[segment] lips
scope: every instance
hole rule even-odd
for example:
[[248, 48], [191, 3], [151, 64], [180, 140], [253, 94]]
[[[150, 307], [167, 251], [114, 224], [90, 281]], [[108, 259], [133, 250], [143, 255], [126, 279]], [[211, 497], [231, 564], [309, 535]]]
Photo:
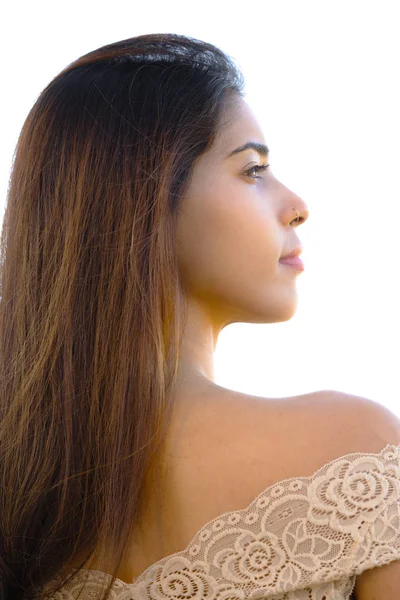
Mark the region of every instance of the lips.
[[279, 259], [279, 263], [293, 267], [300, 271], [304, 269], [304, 265], [303, 261], [299, 257], [299, 256], [303, 249], [301, 246], [298, 246], [288, 254], [284, 255]]
[[279, 261], [280, 263], [285, 264], [296, 266], [304, 266], [303, 263], [303, 262], [297, 255], [289, 257], [283, 258], [282, 257]]
[[297, 257], [301, 254], [302, 250], [302, 247], [297, 247], [289, 253], [281, 256], [280, 260], [281, 262], [284, 258], [285, 259], [293, 257]]

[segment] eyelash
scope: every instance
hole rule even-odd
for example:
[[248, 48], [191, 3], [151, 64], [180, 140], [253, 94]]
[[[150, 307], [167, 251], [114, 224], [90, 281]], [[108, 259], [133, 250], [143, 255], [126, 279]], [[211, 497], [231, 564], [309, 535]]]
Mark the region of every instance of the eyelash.
[[261, 178], [261, 177], [249, 175], [253, 171], [260, 172], [264, 172], [270, 165], [268, 164], [266, 165], [255, 165], [253, 166], [244, 173], [253, 179], [257, 179]]

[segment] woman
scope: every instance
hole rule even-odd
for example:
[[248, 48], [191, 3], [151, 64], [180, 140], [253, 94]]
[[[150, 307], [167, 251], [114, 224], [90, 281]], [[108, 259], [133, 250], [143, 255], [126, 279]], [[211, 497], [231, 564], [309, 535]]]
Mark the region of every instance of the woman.
[[107, 598], [110, 591], [133, 598], [248, 598], [373, 598], [378, 585], [380, 600], [393, 599], [400, 586], [400, 422], [391, 412], [371, 400], [328, 390], [287, 398], [262, 398], [222, 388], [214, 382], [213, 355], [220, 330], [234, 322], [266, 323], [290, 320], [296, 309], [296, 281], [302, 267], [282, 258], [302, 251], [296, 228], [308, 218], [307, 204], [272, 175], [264, 135], [244, 97], [244, 79], [233, 60], [213, 45], [180, 35], [151, 33], [108, 45], [83, 56], [66, 68], [43, 90], [26, 119], [17, 145], [2, 232], [0, 335], [1, 359], [1, 535], [0, 572], [3, 598], [73, 596], [83, 587], [91, 597]]

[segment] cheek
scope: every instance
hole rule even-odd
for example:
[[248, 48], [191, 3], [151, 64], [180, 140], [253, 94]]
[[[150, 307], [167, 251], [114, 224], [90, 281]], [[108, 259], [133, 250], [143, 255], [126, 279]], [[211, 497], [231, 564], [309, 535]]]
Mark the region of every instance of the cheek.
[[255, 190], [246, 190], [245, 184], [238, 189], [237, 183], [235, 187], [225, 185], [222, 191], [217, 188], [203, 200], [197, 199], [182, 216], [178, 231], [178, 253], [181, 271], [185, 281], [190, 288], [225, 291], [242, 286], [249, 288], [275, 277], [278, 266], [277, 262], [280, 252], [277, 224], [264, 195], [251, 193]]

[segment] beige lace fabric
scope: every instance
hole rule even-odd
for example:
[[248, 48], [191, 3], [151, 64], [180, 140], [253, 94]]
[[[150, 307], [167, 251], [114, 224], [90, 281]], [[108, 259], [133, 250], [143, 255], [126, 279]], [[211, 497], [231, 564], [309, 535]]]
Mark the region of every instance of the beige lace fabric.
[[[356, 453], [344, 455], [326, 464], [311, 476], [286, 479], [266, 488], [244, 509], [223, 514], [202, 527], [183, 551], [168, 556], [150, 566], [131, 584], [118, 580], [114, 584], [111, 599], [124, 600], [350, 600], [357, 575], [368, 569], [400, 559], [400, 446], [387, 445], [378, 453]], [[86, 582], [80, 598], [93, 600], [100, 596], [111, 576], [100, 571], [86, 570], [80, 573], [58, 593], [53, 596], [56, 600], [74, 600]]]

